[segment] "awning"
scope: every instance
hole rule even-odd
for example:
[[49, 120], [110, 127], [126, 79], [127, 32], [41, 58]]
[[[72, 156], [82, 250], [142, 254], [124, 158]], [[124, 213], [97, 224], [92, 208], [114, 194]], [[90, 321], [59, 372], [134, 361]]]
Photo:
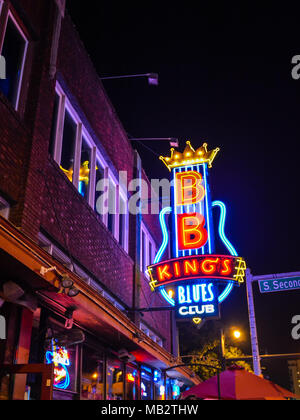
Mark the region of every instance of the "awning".
[[[93, 334], [101, 337], [101, 341], [107, 340], [107, 344], [117, 348], [124, 347], [131, 353], [135, 355], [137, 362], [146, 363], [158, 369], [166, 369], [177, 364], [172, 355], [152, 340], [145, 334], [123, 313], [86, 283], [83, 279], [60, 263], [4, 218], [0, 217], [0, 258], [2, 278], [12, 280], [18, 283], [24, 284], [50, 307], [59, 313], [64, 314], [67, 309], [74, 310], [73, 315], [74, 323], [89, 331]], [[64, 294], [58, 294], [60, 283], [57, 274], [53, 271], [48, 272], [44, 275], [41, 274], [41, 268], [47, 269], [55, 266], [59, 273], [64, 273], [73, 281], [75, 286], [80, 292], [74, 299]], [[189, 382], [196, 385], [201, 382], [189, 368], [176, 368], [179, 378], [184, 378]]]

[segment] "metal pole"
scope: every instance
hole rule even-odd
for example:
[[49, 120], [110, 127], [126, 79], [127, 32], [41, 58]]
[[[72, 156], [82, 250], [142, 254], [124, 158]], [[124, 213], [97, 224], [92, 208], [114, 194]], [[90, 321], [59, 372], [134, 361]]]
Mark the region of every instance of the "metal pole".
[[217, 376], [218, 394], [218, 400], [221, 400], [221, 383], [220, 376], [220, 372], [218, 369]]
[[223, 327], [221, 327], [220, 332], [220, 348], [219, 346], [220, 360], [222, 372], [226, 370], [225, 351], [225, 337]]
[[262, 372], [261, 368], [259, 350], [257, 332], [255, 312], [252, 286], [253, 278], [250, 269], [247, 269], [246, 274], [246, 283], [247, 291], [248, 309], [249, 317], [250, 331], [252, 351], [253, 362], [254, 372], [256, 376], [261, 376]]

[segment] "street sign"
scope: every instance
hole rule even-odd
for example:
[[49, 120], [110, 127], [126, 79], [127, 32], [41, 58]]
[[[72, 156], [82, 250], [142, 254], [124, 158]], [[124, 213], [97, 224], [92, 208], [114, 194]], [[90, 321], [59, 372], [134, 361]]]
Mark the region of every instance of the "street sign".
[[286, 278], [267, 280], [262, 280], [258, 282], [259, 284], [260, 292], [263, 293], [270, 293], [275, 292], [288, 291], [300, 289], [300, 277], [292, 277], [290, 278]]

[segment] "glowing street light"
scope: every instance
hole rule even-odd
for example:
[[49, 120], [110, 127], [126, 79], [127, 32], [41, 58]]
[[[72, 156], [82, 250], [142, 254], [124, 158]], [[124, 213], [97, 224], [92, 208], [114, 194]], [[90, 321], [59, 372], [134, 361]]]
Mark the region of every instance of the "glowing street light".
[[235, 330], [233, 333], [234, 338], [238, 340], [240, 339], [242, 335], [240, 331], [239, 330]]

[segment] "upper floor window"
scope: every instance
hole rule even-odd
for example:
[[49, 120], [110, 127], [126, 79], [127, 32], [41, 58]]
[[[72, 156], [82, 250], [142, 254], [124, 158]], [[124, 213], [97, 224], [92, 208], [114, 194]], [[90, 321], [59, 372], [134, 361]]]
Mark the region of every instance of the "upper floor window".
[[[10, 10], [8, 10], [5, 17], [2, 16], [2, 21], [5, 21], [5, 29], [3, 37], [0, 40], [0, 54], [5, 58], [6, 66], [6, 78], [0, 80], [0, 89], [12, 104], [17, 111], [19, 103], [24, 68], [28, 44], [28, 39]], [[4, 13], [4, 6], [2, 9], [2, 13]]]
[[114, 237], [127, 252], [128, 249], [128, 222], [129, 218], [128, 214], [126, 193], [124, 192], [97, 148], [93, 140], [59, 84], [57, 84], [54, 106], [49, 151], [59, 166], [61, 170], [94, 210], [99, 214], [102, 220]]
[[7, 219], [9, 218], [10, 206], [0, 195], [0, 216], [1, 216]]
[[140, 262], [141, 270], [145, 275], [147, 272], [147, 267], [152, 264], [153, 264], [157, 251], [157, 249], [154, 241], [152, 237], [144, 224], [142, 222], [141, 231], [141, 260]]

